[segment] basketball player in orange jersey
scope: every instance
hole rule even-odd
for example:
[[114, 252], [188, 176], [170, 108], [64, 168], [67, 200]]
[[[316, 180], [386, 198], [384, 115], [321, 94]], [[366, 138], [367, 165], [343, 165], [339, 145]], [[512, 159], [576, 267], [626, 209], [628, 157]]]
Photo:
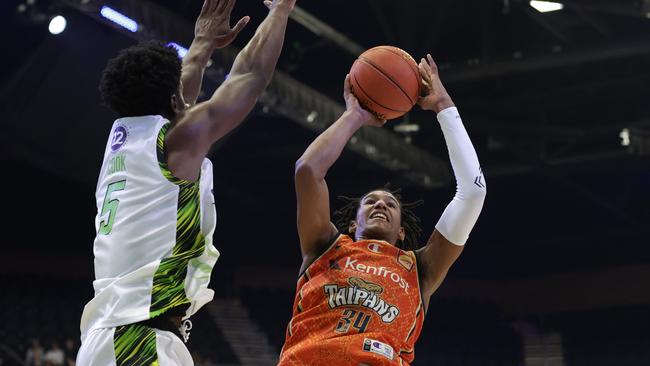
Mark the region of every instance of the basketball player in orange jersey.
[[380, 127], [384, 123], [362, 108], [350, 90], [349, 76], [345, 79], [344, 94], [347, 111], [311, 144], [296, 164], [295, 179], [298, 209], [297, 223], [303, 259], [293, 310], [279, 364], [283, 366], [296, 365], [409, 365], [414, 359], [414, 345], [420, 334], [429, 299], [443, 281], [449, 269], [458, 257], [481, 211], [486, 192], [486, 187], [477, 156], [452, 100], [441, 83], [436, 64], [428, 54], [418, 65], [426, 94], [417, 101], [421, 109], [434, 111], [444, 134], [457, 184], [457, 193], [443, 213], [426, 245], [420, 248], [413, 240], [417, 219], [397, 195], [383, 189], [370, 191], [354, 202], [352, 218], [341, 231], [331, 222], [328, 188], [324, 178], [328, 170], [338, 158], [350, 137], [364, 125]]

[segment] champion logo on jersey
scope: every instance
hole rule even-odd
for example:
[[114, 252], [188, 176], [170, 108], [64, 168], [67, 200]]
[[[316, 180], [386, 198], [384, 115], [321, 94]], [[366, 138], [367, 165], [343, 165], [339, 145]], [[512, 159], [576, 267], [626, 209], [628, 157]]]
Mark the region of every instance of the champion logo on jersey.
[[368, 244], [368, 249], [373, 252], [376, 253], [380, 253], [380, 251], [381, 245], [378, 243], [373, 242], [373, 243]]
[[394, 358], [394, 352], [393, 348], [389, 345], [385, 343], [376, 340], [365, 338], [363, 345], [363, 350], [369, 352], [377, 354], [385, 357], [391, 360], [395, 359]]
[[112, 136], [111, 141], [111, 151], [116, 152], [126, 143], [128, 136], [128, 131], [126, 127], [119, 124], [115, 129]]

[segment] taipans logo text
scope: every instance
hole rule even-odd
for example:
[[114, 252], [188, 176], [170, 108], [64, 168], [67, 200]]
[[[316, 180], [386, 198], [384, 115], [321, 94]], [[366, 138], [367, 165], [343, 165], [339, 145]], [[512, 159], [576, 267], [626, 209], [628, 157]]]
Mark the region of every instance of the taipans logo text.
[[397, 307], [386, 302], [378, 295], [383, 292], [383, 288], [379, 285], [362, 279], [357, 277], [350, 277], [347, 282], [352, 286], [341, 286], [334, 284], [328, 284], [323, 287], [325, 293], [328, 297], [328, 304], [331, 309], [347, 306], [356, 305], [368, 308], [374, 311], [381, 319], [384, 323], [390, 323], [394, 321], [400, 312]]

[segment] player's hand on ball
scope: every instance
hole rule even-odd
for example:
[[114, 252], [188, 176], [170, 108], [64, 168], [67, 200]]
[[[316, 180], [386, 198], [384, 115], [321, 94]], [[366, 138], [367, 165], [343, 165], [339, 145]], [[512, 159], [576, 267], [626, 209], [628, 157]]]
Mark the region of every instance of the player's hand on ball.
[[382, 126], [387, 121], [382, 119], [378, 119], [374, 114], [368, 111], [361, 106], [358, 100], [351, 91], [350, 76], [351, 75], [347, 74], [344, 83], [344, 97], [346, 105], [346, 111], [352, 112], [359, 116], [364, 125], [378, 126], [378, 127]]
[[453, 102], [442, 83], [438, 72], [438, 68], [431, 55], [427, 53], [427, 58], [422, 58], [418, 66], [422, 78], [423, 90], [423, 96], [419, 97], [418, 104], [423, 110], [432, 110], [437, 113], [446, 108], [454, 106]]

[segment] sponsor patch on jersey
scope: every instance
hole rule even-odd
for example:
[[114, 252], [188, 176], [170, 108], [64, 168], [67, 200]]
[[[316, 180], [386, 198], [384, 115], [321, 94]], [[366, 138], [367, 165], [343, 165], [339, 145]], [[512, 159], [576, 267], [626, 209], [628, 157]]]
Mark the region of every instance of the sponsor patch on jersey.
[[352, 277], [348, 278], [348, 283], [353, 286], [367, 290], [367, 291], [379, 294], [383, 292], [383, 287], [379, 285], [363, 279], [358, 277]]
[[410, 272], [412, 269], [414, 265], [414, 261], [413, 261], [412, 257], [405, 253], [400, 251], [398, 255], [397, 261], [407, 270]]
[[119, 125], [114, 129], [113, 135], [111, 139], [111, 150], [112, 152], [116, 152], [126, 143], [128, 136], [128, 131], [125, 126]]
[[363, 345], [363, 350], [369, 352], [377, 354], [385, 357], [390, 360], [394, 360], [394, 353], [393, 348], [389, 345], [379, 341], [367, 338], [365, 338]]
[[368, 249], [373, 252], [376, 253], [380, 253], [381, 244], [373, 242], [368, 244]]
[[[358, 272], [370, 274], [381, 277], [390, 279], [392, 281], [397, 284], [402, 288], [408, 293], [409, 285], [407, 281], [401, 277], [401, 275], [392, 269], [383, 266], [379, 267], [372, 266], [361, 263], [360, 264], [358, 259], [352, 259], [347, 256], [343, 270], [352, 270]], [[398, 259], [399, 262], [399, 256]]]

